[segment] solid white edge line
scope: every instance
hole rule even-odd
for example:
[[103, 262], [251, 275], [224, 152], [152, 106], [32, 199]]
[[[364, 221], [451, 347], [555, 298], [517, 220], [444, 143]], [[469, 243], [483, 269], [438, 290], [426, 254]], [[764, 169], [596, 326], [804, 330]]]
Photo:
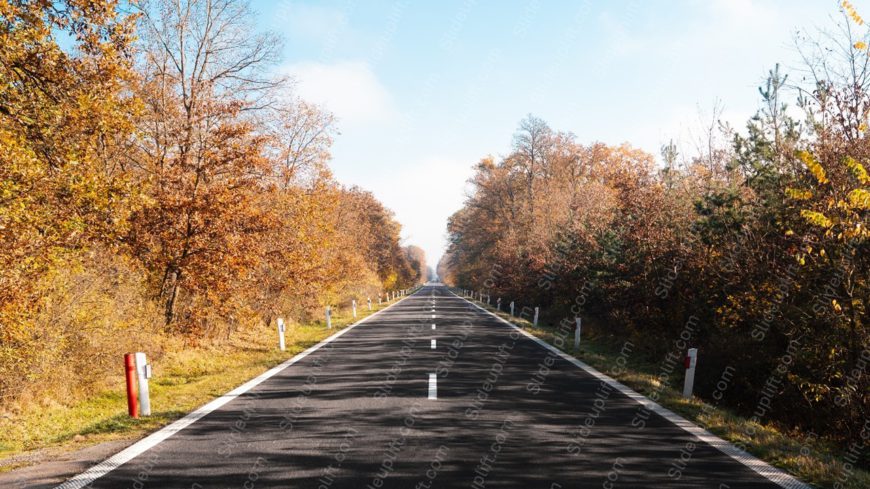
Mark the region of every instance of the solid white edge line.
[[434, 373], [429, 373], [429, 379], [428, 400], [437, 400], [437, 375]]
[[709, 432], [670, 410], [654, 402], [630, 388], [583, 362], [565, 353], [541, 339], [486, 309], [450, 291], [450, 293], [515, 329], [541, 346], [555, 353], [564, 359], [614, 388], [623, 394], [664, 418], [704, 442], [714, 447], [769, 480], [787, 489], [814, 489], [811, 485], [805, 483], [788, 473], [738, 448], [729, 442]]
[[218, 409], [292, 365], [361, 324], [394, 306], [412, 295], [408, 295], [394, 303], [337, 332], [313, 346], [241, 385], [229, 392], [211, 401], [192, 412], [131, 445], [123, 450], [96, 465], [58, 485], [54, 489], [82, 489], [102, 477], [162, 442], [205, 416]]

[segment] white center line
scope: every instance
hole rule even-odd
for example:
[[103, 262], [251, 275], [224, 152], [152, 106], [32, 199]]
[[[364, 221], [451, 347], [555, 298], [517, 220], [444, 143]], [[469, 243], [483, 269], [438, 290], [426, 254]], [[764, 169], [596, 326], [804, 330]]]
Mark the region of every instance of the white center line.
[[431, 349], [436, 349], [436, 339], [431, 339]]
[[431, 317], [433, 319], [437, 316], [434, 314], [432, 314]]
[[433, 400], [437, 399], [437, 377], [435, 373], [429, 373], [429, 384], [428, 399]]
[[431, 329], [434, 330], [436, 329], [436, 324], [433, 323], [431, 326]]

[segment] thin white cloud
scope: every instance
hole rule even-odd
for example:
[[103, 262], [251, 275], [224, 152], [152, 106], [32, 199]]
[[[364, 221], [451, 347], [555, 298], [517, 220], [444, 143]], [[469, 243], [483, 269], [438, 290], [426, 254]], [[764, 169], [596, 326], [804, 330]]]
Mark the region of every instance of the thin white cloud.
[[304, 99], [321, 105], [336, 115], [341, 127], [390, 121], [395, 118], [397, 114], [392, 96], [379, 80], [368, 63], [361, 61], [342, 61], [334, 63], [303, 62], [287, 66], [284, 71], [296, 80], [296, 93]]

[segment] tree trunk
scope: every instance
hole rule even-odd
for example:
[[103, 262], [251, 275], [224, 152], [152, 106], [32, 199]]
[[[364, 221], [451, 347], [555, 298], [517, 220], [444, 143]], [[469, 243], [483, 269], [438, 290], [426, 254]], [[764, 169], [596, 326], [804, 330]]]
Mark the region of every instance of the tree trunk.
[[171, 278], [172, 282], [170, 294], [165, 307], [165, 324], [168, 325], [174, 320], [177, 297], [180, 287], [179, 283], [180, 275], [176, 272], [171, 272]]

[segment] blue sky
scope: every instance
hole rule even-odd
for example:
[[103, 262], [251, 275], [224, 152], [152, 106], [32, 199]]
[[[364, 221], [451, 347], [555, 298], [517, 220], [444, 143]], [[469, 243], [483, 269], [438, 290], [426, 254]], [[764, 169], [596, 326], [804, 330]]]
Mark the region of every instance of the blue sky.
[[[530, 113], [546, 120], [553, 128], [573, 132], [580, 142], [630, 143], [657, 155], [662, 144], [673, 138], [689, 154], [701, 123], [718, 101], [724, 110], [723, 117], [739, 127], [758, 108], [757, 86], [777, 61], [789, 72], [799, 65], [793, 38], [796, 29], [830, 28], [838, 12], [835, 0], [794, 0], [620, 1], [468, 0], [427, 2], [350, 0], [324, 1], [283, 0], [279, 2], [253, 1], [262, 25], [287, 39], [280, 71], [295, 76], [299, 95], [324, 105], [338, 116], [340, 134], [336, 139], [331, 166], [340, 183], [365, 187], [392, 209], [403, 226], [404, 243], [423, 246], [432, 265], [443, 254], [446, 218], [461, 207], [472, 165], [484, 156], [508, 153], [512, 134], [521, 118]], [[859, 11], [865, 11], [867, 1], [856, 1]]]

